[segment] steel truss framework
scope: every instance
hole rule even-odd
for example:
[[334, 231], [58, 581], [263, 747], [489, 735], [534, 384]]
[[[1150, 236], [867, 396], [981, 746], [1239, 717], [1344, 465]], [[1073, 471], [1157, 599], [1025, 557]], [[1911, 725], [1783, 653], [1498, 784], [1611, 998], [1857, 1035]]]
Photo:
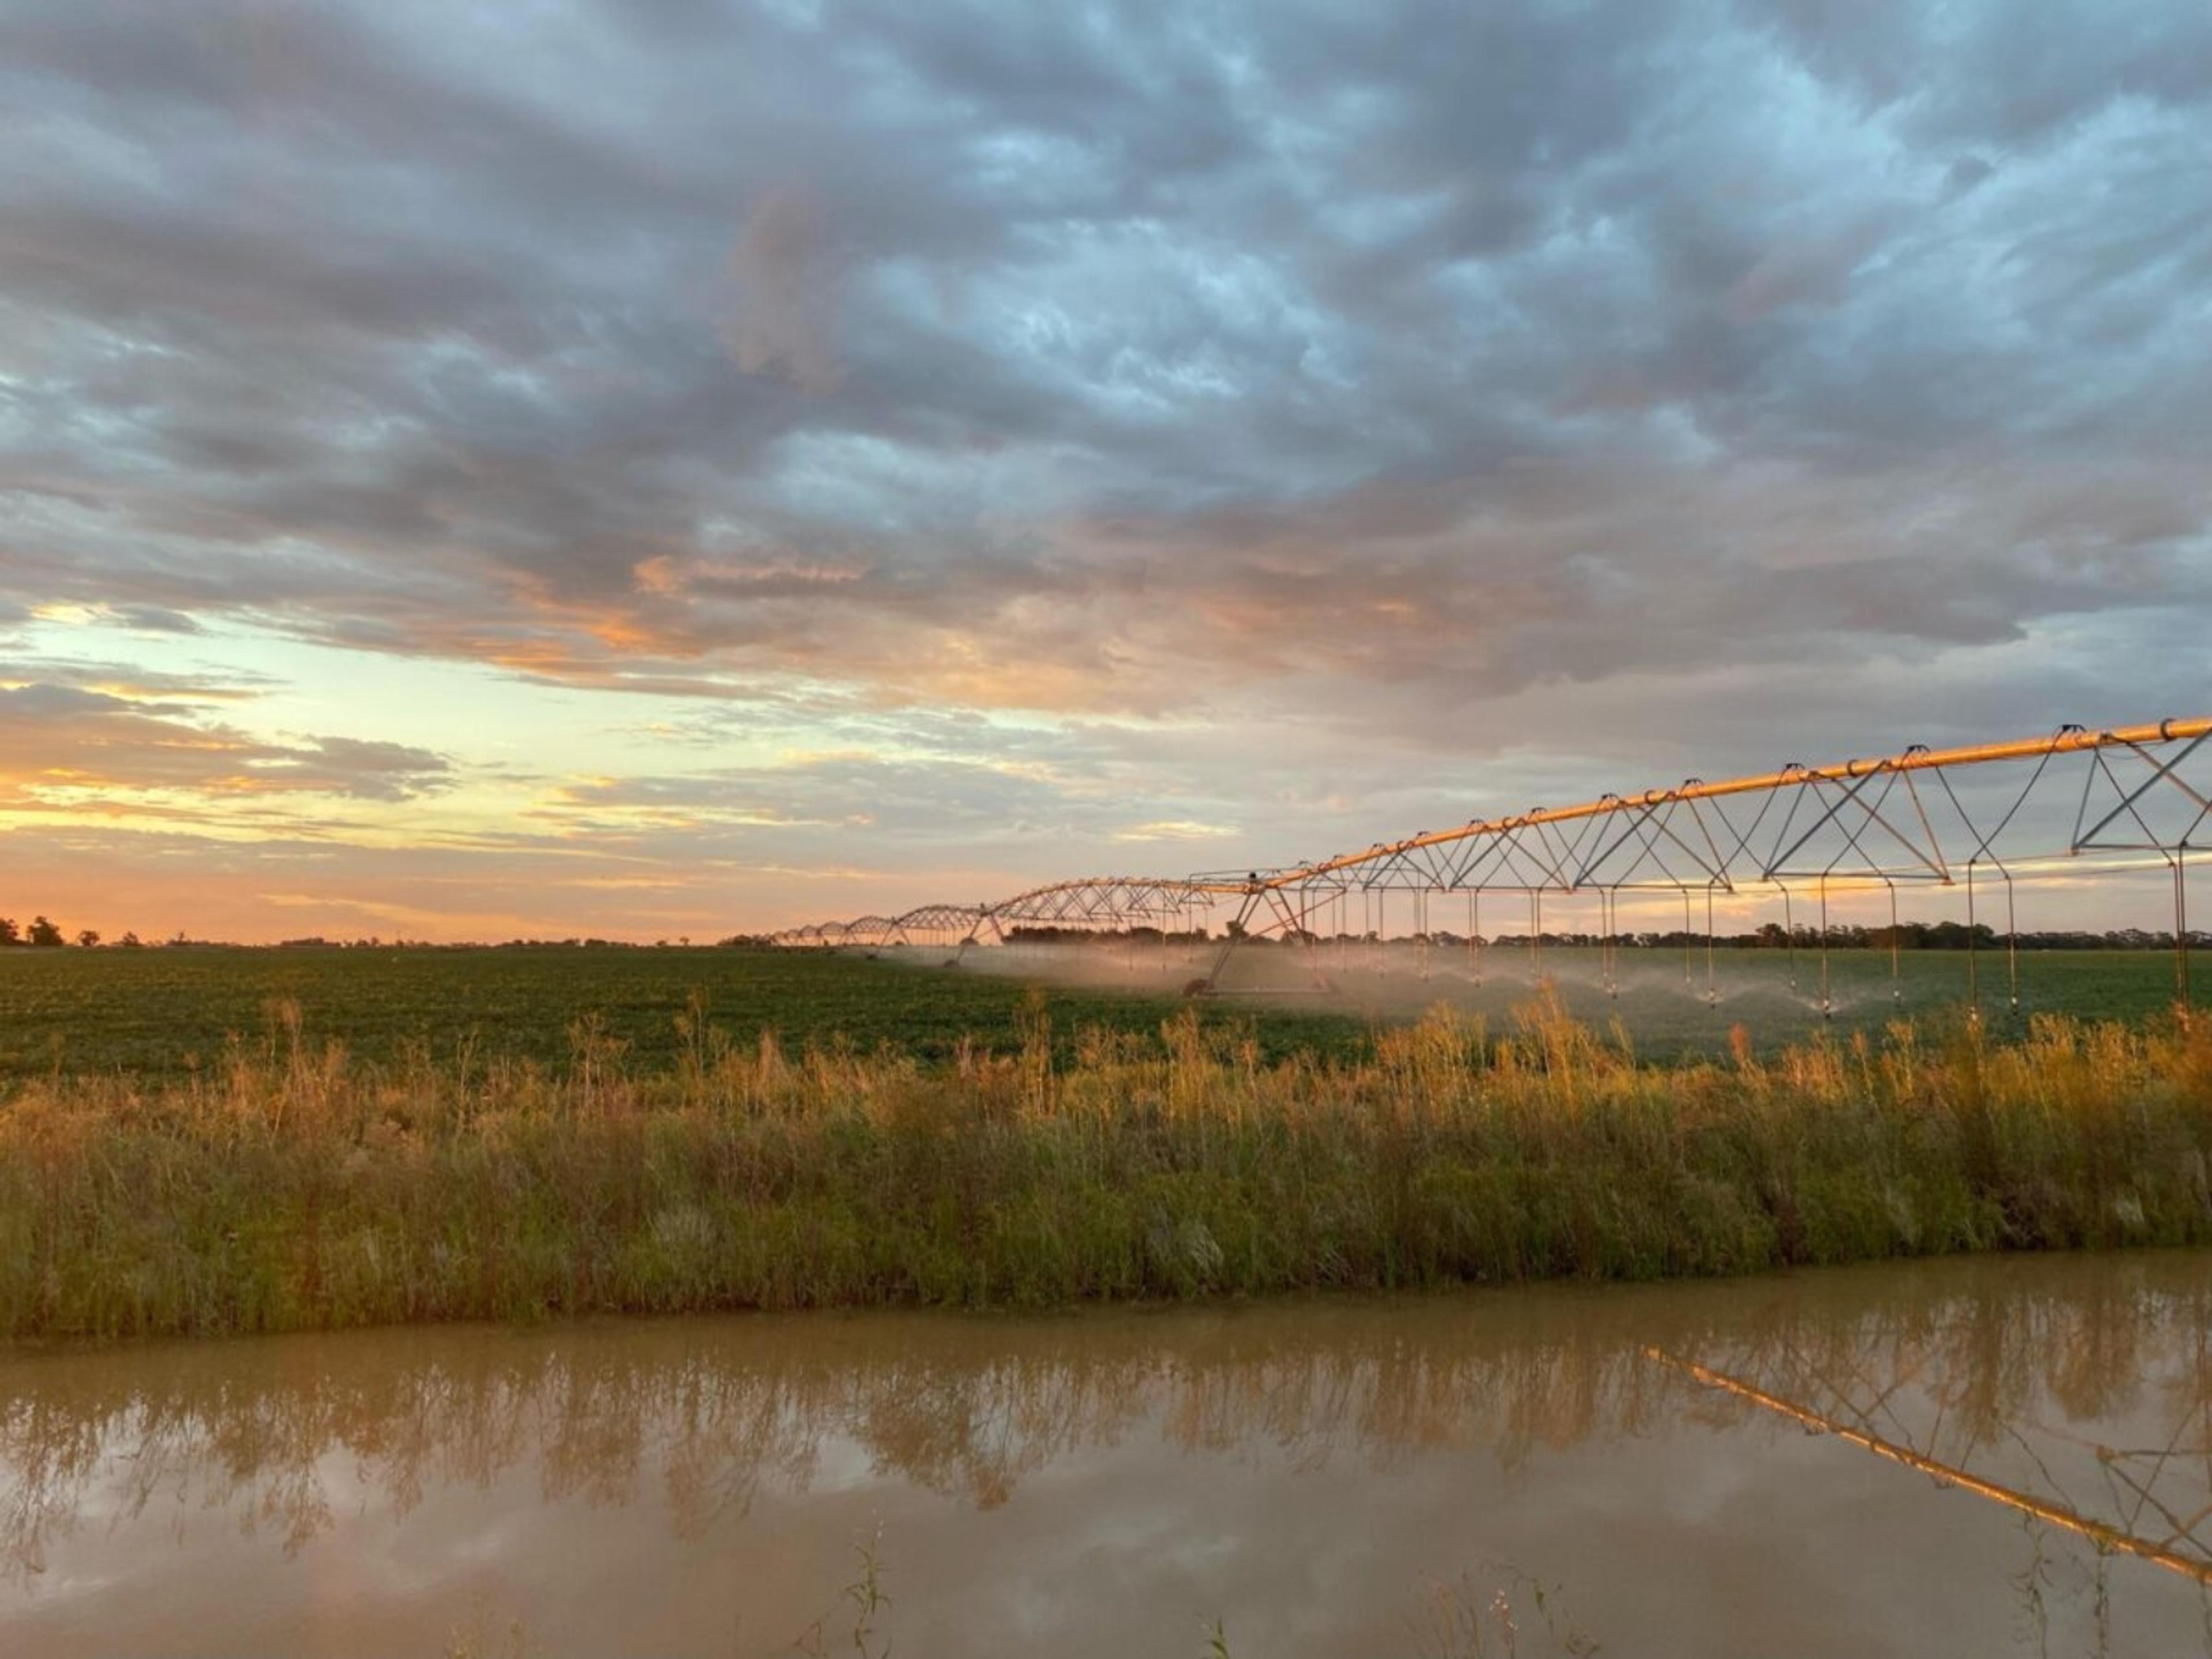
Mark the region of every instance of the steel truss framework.
[[[2189, 988], [2188, 860], [2212, 844], [2212, 716], [2100, 730], [2068, 725], [2044, 737], [1938, 750], [1917, 744], [1890, 756], [1820, 767], [1791, 763], [1774, 772], [1714, 782], [1692, 777], [1677, 786], [1468, 823], [1297, 866], [1171, 878], [1111, 876], [1056, 882], [990, 904], [926, 906], [902, 915], [818, 924], [773, 935], [772, 944], [799, 946], [1002, 943], [1024, 928], [1188, 933], [1223, 907], [1234, 917], [1209, 982], [1216, 982], [1240, 938], [1270, 935], [1304, 941], [1387, 933], [1392, 896], [1411, 903], [1413, 938], [1430, 939], [1433, 901], [1464, 896], [1469, 950], [1480, 951], [1485, 895], [1525, 901], [1528, 944], [1540, 952], [1546, 899], [1594, 898], [1609, 986], [1621, 934], [1620, 907], [1678, 895], [1686, 936], [1704, 927], [1709, 996], [1715, 904], [1723, 898], [1778, 898], [1790, 940], [1817, 915], [1824, 1011], [1832, 895], [1887, 891], [1895, 953], [1899, 894], [1918, 887], [1964, 888], [1973, 1001], [1980, 1000], [1971, 946], [1977, 924], [2002, 918], [2008, 942], [2016, 933], [2015, 877], [2051, 873], [2055, 860], [2082, 860], [2094, 869], [2164, 869], [2171, 878], [2178, 988], [2185, 1004]], [[2007, 948], [2013, 1005], [2017, 1006], [2017, 954]]]

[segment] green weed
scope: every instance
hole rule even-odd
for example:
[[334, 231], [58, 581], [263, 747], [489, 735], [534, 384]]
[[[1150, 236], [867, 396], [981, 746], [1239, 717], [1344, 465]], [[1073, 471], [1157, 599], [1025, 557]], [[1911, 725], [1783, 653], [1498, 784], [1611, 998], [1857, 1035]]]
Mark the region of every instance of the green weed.
[[1898, 1024], [1887, 1034], [1657, 1069], [1542, 1001], [1500, 1033], [1445, 1013], [1379, 1034], [1371, 1055], [1266, 1057], [1249, 1037], [1179, 1012], [1152, 1041], [1047, 1027], [1011, 1049], [965, 1044], [948, 1063], [833, 1042], [801, 1049], [700, 1035], [676, 1066], [647, 1066], [587, 1020], [561, 1067], [501, 1054], [363, 1063], [290, 1018], [184, 1079], [52, 1074], [20, 1081], [0, 1103], [0, 1336], [160, 1334], [632, 1311], [905, 1304], [1037, 1307], [1091, 1299], [1245, 1295], [1330, 1286], [1389, 1288], [1547, 1278], [1643, 1279], [1965, 1250], [2199, 1243], [2212, 1237], [2212, 1027], [2038, 1019], [2018, 1042]]

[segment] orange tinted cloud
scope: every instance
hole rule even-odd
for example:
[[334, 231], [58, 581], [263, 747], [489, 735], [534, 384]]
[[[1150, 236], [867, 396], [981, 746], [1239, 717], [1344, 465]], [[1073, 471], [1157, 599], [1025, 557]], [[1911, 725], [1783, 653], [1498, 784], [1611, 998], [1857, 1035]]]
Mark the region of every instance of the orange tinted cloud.
[[397, 744], [327, 736], [290, 744], [257, 739], [185, 704], [149, 701], [69, 685], [36, 684], [0, 690], [0, 799], [18, 810], [77, 804], [92, 793], [107, 799], [154, 794], [231, 798], [287, 794], [326, 795], [362, 800], [396, 801], [441, 788], [449, 781], [447, 762], [428, 750]]

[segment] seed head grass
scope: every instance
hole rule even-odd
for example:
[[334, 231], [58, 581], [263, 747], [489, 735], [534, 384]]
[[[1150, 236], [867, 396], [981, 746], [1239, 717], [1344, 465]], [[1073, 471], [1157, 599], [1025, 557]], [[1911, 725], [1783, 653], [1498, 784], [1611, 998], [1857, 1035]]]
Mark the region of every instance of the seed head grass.
[[824, 1041], [789, 1053], [768, 1034], [740, 1044], [687, 1010], [673, 1061], [633, 1066], [623, 1042], [588, 1018], [569, 1029], [566, 1064], [415, 1045], [385, 1064], [358, 1062], [281, 1007], [264, 1034], [185, 1079], [63, 1074], [20, 1079], [0, 1101], [0, 1335], [13, 1338], [183, 1334], [601, 1313], [904, 1305], [977, 1308], [1576, 1278], [1644, 1279], [1970, 1250], [2197, 1243], [2212, 1239], [2212, 1031], [2202, 1022], [2094, 1023], [2040, 1015], [2013, 1042], [1966, 1022], [1915, 1025], [1664, 1067], [1641, 1064], [1624, 1035], [1582, 1025], [1541, 998], [1498, 1030], [1448, 1012], [1376, 1033], [1369, 1053], [1264, 1054], [1249, 1033], [1172, 1017], [1155, 1036], [1095, 1028], [1058, 1042], [1041, 1003], [1002, 1049], [962, 1042], [946, 1060]]

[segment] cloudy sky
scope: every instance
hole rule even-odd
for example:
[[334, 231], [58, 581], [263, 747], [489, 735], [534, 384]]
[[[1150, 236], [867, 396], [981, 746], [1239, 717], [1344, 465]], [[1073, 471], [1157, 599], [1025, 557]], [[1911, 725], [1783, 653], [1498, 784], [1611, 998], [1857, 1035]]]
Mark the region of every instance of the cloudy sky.
[[1773, 764], [2203, 711], [2212, 538], [2212, 10], [2197, 1], [1738, 0], [1732, 3], [1049, 5], [935, 0], [7, 0], [0, 32], [0, 910], [150, 933], [691, 936], [1006, 891], [1052, 875], [1273, 864], [1512, 807]]

